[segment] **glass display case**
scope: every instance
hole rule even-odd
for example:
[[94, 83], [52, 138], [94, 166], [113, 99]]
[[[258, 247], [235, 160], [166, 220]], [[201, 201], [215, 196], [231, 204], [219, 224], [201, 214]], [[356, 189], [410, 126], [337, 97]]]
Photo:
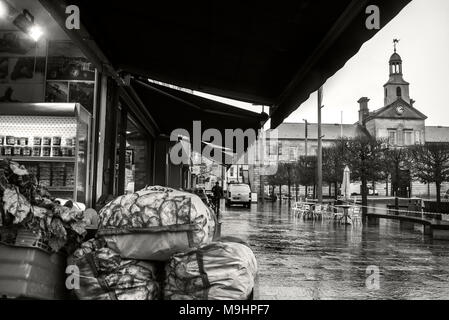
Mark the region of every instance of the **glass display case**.
[[0, 159], [8, 158], [25, 165], [29, 172], [35, 175], [39, 184], [45, 186], [54, 197], [69, 199], [86, 204], [90, 202], [89, 179], [91, 120], [91, 114], [79, 104], [75, 103], [0, 103]]

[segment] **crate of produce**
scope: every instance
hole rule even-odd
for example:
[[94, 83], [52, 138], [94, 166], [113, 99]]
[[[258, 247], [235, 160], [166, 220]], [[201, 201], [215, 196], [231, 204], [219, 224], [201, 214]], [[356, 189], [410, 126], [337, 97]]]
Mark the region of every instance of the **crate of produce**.
[[27, 230], [22, 230], [17, 233], [15, 239], [7, 234], [3, 234], [0, 242], [0, 298], [19, 299], [63, 299], [67, 298], [67, 291], [65, 287], [65, 278], [66, 258], [64, 254], [60, 253], [50, 253], [47, 246], [39, 240], [38, 236]]

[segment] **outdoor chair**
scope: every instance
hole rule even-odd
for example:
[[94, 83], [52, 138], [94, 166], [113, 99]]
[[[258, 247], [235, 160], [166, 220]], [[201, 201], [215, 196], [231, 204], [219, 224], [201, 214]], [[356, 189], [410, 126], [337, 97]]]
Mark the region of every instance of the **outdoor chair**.
[[312, 212], [312, 218], [315, 219], [322, 219], [323, 215], [323, 206], [319, 204], [317, 204], [316, 206], [315, 204], [314, 210]]
[[303, 219], [309, 219], [312, 215], [312, 210], [310, 209], [312, 209], [310, 205], [308, 204], [304, 204], [302, 209], [301, 213], [303, 217]]
[[299, 213], [301, 211], [302, 207], [302, 203], [300, 202], [295, 202], [291, 208], [292, 212], [295, 214]]
[[[342, 209], [337, 208], [337, 210], [332, 213], [332, 216], [334, 220], [338, 220], [343, 217], [343, 213]], [[333, 208], [334, 210], [334, 207]]]
[[362, 207], [354, 205], [350, 210], [350, 213], [352, 221], [355, 223], [357, 223], [361, 221], [361, 208]]

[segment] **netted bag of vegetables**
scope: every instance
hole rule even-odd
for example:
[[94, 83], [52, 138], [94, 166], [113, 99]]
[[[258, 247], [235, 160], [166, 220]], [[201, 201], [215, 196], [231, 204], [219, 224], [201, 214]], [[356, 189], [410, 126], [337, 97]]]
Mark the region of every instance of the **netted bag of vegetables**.
[[163, 293], [164, 299], [171, 300], [244, 300], [248, 299], [254, 287], [257, 270], [257, 261], [251, 249], [245, 244], [233, 242], [215, 242], [190, 251], [185, 253], [175, 254], [169, 261], [166, 266], [164, 289]]
[[13, 233], [17, 233], [23, 230], [27, 230], [38, 236], [42, 242], [48, 245], [53, 252], [57, 252], [63, 249], [69, 253], [79, 246], [86, 232], [86, 222], [82, 211], [71, 205], [71, 202], [63, 206], [56, 202], [54, 200], [45, 188], [38, 185], [34, 176], [28, 173], [25, 167], [7, 159], [0, 162], [0, 225], [2, 228], [2, 234], [8, 232], [8, 238], [15, 238], [10, 236]]
[[155, 260], [166, 261], [174, 253], [184, 251], [212, 241], [216, 225], [215, 216], [212, 210], [202, 202], [198, 195], [160, 186], [152, 186], [128, 195], [120, 196], [105, 206], [100, 212], [100, 226], [97, 234], [105, 238], [108, 247], [119, 253], [122, 257], [143, 260]]
[[72, 277], [79, 277], [79, 289], [75, 285], [74, 293], [79, 299], [94, 300], [155, 300], [160, 298], [160, 286], [158, 282], [158, 268], [156, 264], [151, 262], [126, 259], [122, 259], [119, 254], [104, 246], [104, 242], [96, 239], [91, 239], [83, 244], [68, 260], [68, 265], [78, 267], [74, 270], [79, 270], [79, 274], [72, 274]]

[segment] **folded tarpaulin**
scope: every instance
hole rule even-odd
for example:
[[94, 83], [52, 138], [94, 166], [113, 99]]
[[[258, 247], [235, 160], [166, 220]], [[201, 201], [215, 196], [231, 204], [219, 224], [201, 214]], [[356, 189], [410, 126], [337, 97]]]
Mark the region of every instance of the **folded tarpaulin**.
[[105, 206], [100, 212], [100, 227], [97, 234], [105, 239], [109, 248], [119, 253], [122, 257], [131, 259], [167, 261], [174, 253], [182, 252], [211, 242], [215, 233], [216, 223], [216, 218], [213, 212], [197, 195], [161, 186], [151, 186], [132, 194], [120, 196]]
[[254, 286], [257, 273], [257, 261], [251, 249], [247, 246], [241, 243], [233, 242], [221, 242], [215, 242], [187, 252], [174, 255], [166, 265], [164, 289], [163, 293], [164, 299], [171, 300], [245, 300], [249, 298]]

